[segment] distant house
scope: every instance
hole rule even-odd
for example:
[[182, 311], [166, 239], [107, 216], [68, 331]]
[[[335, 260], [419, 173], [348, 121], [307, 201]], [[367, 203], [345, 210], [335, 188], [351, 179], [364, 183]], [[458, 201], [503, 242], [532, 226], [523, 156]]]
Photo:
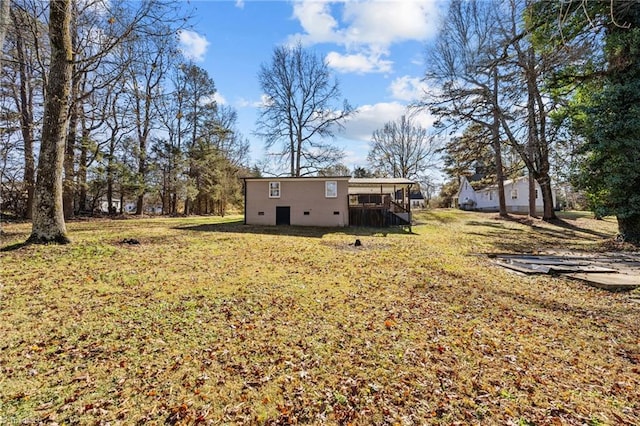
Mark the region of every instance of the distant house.
[[426, 204], [424, 196], [421, 191], [411, 191], [410, 196], [410, 201], [412, 210], [413, 209], [424, 209]]
[[413, 182], [405, 179], [383, 179], [353, 178], [345, 176], [333, 177], [294, 177], [244, 178], [245, 196], [245, 224], [256, 225], [288, 225], [333, 227], [356, 226], [373, 226], [410, 225], [411, 221], [409, 199], [409, 189]]
[[137, 208], [137, 204], [134, 202], [129, 202], [125, 203], [124, 209], [126, 213], [135, 213]]
[[111, 210], [109, 204], [109, 203], [106, 198], [103, 198], [99, 200], [99, 211], [102, 213], [119, 212], [120, 210], [121, 200], [119, 199], [112, 199], [111, 206]]
[[[466, 177], [461, 176], [459, 189], [454, 201], [457, 207], [464, 210], [491, 211], [499, 211], [498, 184], [494, 184], [480, 189], [474, 189]], [[529, 176], [524, 176], [514, 179], [504, 181], [504, 189], [506, 208], [509, 213], [529, 213]], [[535, 185], [536, 203], [536, 212], [540, 214], [543, 210], [543, 203], [540, 186], [536, 181]], [[552, 188], [553, 203], [555, 209], [556, 203], [556, 193], [555, 188]]]

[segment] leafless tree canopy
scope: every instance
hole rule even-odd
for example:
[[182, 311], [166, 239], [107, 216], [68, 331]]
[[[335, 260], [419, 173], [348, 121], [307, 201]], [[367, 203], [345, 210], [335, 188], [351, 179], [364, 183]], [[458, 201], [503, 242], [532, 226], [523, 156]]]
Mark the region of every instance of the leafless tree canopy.
[[338, 83], [331, 75], [327, 64], [315, 54], [304, 49], [300, 44], [292, 47], [284, 46], [275, 49], [270, 63], [262, 65], [259, 74], [259, 82], [266, 97], [258, 123], [257, 134], [264, 139], [267, 150], [276, 147], [278, 157], [287, 160], [291, 177], [314, 173], [339, 161], [342, 156], [342, 151], [328, 142], [341, 127], [344, 120], [353, 113], [353, 109], [345, 99], [340, 107], [336, 107], [335, 103], [341, 96]]
[[[75, 215], [106, 211], [110, 214], [150, 211], [177, 214], [181, 212], [224, 213], [227, 204], [239, 203], [241, 191], [237, 179], [238, 174], [246, 175], [248, 142], [236, 129], [236, 113], [230, 108], [217, 108], [213, 99], [215, 87], [207, 72], [189, 64], [178, 48], [177, 33], [188, 28], [189, 6], [185, 3], [166, 0], [101, 0], [44, 2], [36, 0], [2, 0], [1, 29], [6, 32], [0, 81], [0, 210], [34, 220], [34, 241], [65, 241], [64, 220]], [[196, 199], [198, 205], [180, 210], [179, 202]]]
[[[543, 219], [550, 220], [555, 218], [550, 176], [552, 168], [551, 161], [560, 127], [549, 118], [558, 107], [558, 98], [545, 92], [550, 72], [561, 64], [578, 57], [585, 52], [576, 46], [548, 46], [536, 48], [531, 23], [535, 20], [528, 15], [532, 2], [525, 0], [510, 0], [506, 2], [493, 2], [452, 0], [431, 57], [425, 77], [436, 90], [426, 95], [421, 106], [428, 109], [440, 118], [441, 127], [448, 131], [459, 131], [470, 125], [480, 125], [492, 134], [490, 139], [495, 155], [496, 179], [499, 187], [504, 179], [504, 171], [502, 163], [503, 148], [505, 144], [518, 154], [523, 168], [541, 187], [544, 204]], [[535, 215], [535, 189], [531, 183], [529, 213]]]
[[417, 178], [433, 165], [437, 147], [435, 136], [428, 134], [426, 129], [415, 123], [404, 114], [400, 119], [386, 123], [383, 128], [374, 131], [372, 137], [372, 145], [367, 160], [372, 170], [378, 175], [386, 177]]

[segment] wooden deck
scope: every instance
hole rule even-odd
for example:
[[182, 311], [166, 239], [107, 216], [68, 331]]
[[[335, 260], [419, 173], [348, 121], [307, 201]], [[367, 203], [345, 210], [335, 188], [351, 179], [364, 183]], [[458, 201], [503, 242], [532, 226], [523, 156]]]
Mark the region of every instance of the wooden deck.
[[390, 196], [378, 194], [351, 194], [349, 200], [349, 222], [350, 226], [376, 227], [403, 226], [411, 227], [411, 218], [410, 207], [406, 206], [402, 203], [392, 200]]

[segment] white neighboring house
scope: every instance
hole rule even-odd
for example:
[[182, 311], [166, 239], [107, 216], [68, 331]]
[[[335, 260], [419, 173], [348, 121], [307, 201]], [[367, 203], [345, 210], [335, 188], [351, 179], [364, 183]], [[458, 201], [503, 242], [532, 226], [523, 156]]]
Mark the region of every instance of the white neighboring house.
[[[460, 185], [457, 198], [457, 207], [464, 210], [491, 211], [499, 211], [498, 184], [495, 184], [475, 191], [465, 176], [460, 176]], [[529, 176], [524, 176], [514, 179], [504, 181], [504, 188], [506, 208], [509, 213], [529, 213]], [[541, 189], [538, 183], [535, 183], [536, 203], [536, 209], [537, 213], [543, 213], [543, 203]], [[556, 190], [552, 186], [552, 193], [554, 208], [556, 207]]]
[[[105, 199], [100, 199], [99, 204], [99, 208], [101, 213], [109, 213], [109, 204], [107, 200]], [[112, 199], [112, 201], [111, 205], [115, 212], [119, 212], [120, 210], [120, 199]]]

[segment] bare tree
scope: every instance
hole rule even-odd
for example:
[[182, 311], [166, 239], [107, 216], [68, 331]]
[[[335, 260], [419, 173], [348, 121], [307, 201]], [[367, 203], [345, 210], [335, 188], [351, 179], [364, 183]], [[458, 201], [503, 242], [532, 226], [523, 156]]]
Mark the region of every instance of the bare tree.
[[[144, 52], [144, 44], [153, 39], [171, 41], [178, 30], [185, 24], [184, 15], [173, 2], [165, 0], [143, 0], [139, 2], [131, 2], [127, 0], [91, 0], [84, 2], [76, 2], [73, 23], [74, 64], [71, 115], [65, 158], [64, 204], [66, 218], [74, 213], [74, 200], [78, 200], [75, 210], [86, 210], [87, 196], [87, 174], [92, 164], [109, 143], [105, 139], [97, 141], [93, 132], [101, 130], [109, 110], [108, 99], [117, 86], [122, 86], [125, 75], [135, 57], [123, 55], [121, 47], [125, 45], [139, 44], [140, 52]], [[104, 20], [104, 10], [109, 10], [109, 19]]]
[[525, 90], [513, 90], [513, 95], [518, 105], [524, 105], [524, 108], [506, 110], [503, 106], [499, 115], [502, 127], [508, 142], [519, 155], [526, 166], [530, 176], [529, 199], [529, 215], [536, 216], [534, 179], [540, 185], [543, 204], [543, 220], [552, 220], [556, 218], [554, 207], [550, 173], [551, 168], [550, 157], [560, 127], [554, 125], [549, 116], [557, 107], [557, 100], [545, 93], [545, 77], [554, 69], [567, 61], [572, 61], [582, 56], [581, 51], [567, 46], [558, 46], [554, 48], [536, 49], [531, 41], [531, 28], [526, 24], [534, 19], [526, 14], [532, 11], [529, 0], [510, 0], [507, 4], [502, 19], [496, 20], [500, 35], [504, 39], [503, 66], [513, 70], [513, 84]]
[[127, 65], [126, 92], [130, 97], [137, 141], [136, 157], [138, 165], [138, 192], [136, 208], [136, 215], [143, 215], [144, 201], [144, 196], [146, 192], [146, 181], [148, 170], [148, 163], [147, 158], [151, 135], [154, 129], [159, 125], [158, 119], [156, 100], [160, 99], [163, 91], [163, 84], [172, 65], [172, 55], [175, 51], [174, 41], [167, 37], [151, 37], [141, 38], [137, 37], [129, 42], [125, 48], [127, 57], [125, 61]]
[[459, 122], [480, 124], [491, 132], [495, 154], [496, 176], [499, 189], [501, 215], [507, 212], [503, 208], [504, 191], [501, 186], [504, 178], [502, 163], [501, 144], [506, 143], [517, 153], [529, 172], [529, 215], [536, 215], [534, 179], [540, 186], [544, 208], [543, 220], [554, 220], [555, 216], [550, 174], [551, 166], [550, 159], [559, 128], [548, 117], [557, 108], [556, 97], [545, 94], [545, 79], [558, 65], [579, 55], [580, 51], [560, 46], [548, 46], [536, 49], [532, 39], [531, 16], [526, 15], [531, 9], [529, 0], [512, 0], [502, 3], [453, 0], [433, 56], [433, 63], [426, 77], [438, 83], [441, 90], [424, 103], [452, 127], [459, 127]]
[[370, 168], [377, 174], [389, 177], [416, 178], [433, 165], [434, 158], [437, 148], [434, 136], [428, 134], [427, 130], [421, 126], [414, 123], [404, 115], [399, 120], [386, 123], [383, 128], [374, 131], [372, 137], [372, 145], [367, 158]]
[[438, 88], [427, 95], [419, 107], [427, 108], [439, 118], [444, 131], [456, 131], [468, 125], [474, 124], [485, 128], [490, 134], [489, 140], [494, 153], [495, 171], [499, 197], [499, 212], [502, 217], [507, 215], [504, 191], [504, 172], [502, 162], [501, 122], [500, 117], [501, 91], [500, 80], [508, 77], [499, 74], [499, 57], [501, 44], [495, 23], [496, 11], [492, 2], [452, 0], [434, 48], [430, 53], [430, 65], [424, 78]]
[[258, 135], [264, 138], [267, 149], [279, 143], [283, 145], [278, 155], [283, 159], [288, 159], [290, 176], [299, 176], [312, 173], [337, 162], [342, 158], [342, 151], [325, 140], [332, 138], [345, 119], [353, 113], [353, 109], [345, 99], [341, 107], [336, 107], [332, 104], [341, 96], [338, 83], [331, 75], [327, 63], [314, 54], [306, 50], [299, 44], [292, 47], [283, 46], [275, 49], [270, 63], [262, 65], [259, 74], [260, 85], [266, 97], [258, 123]]
[[7, 31], [9, 27], [10, 0], [0, 0], [0, 64], [1, 66], [5, 39]]
[[9, 84], [5, 86], [14, 102], [20, 126], [24, 164], [23, 181], [25, 187], [26, 197], [24, 208], [20, 213], [29, 220], [32, 216], [36, 172], [35, 149], [41, 128], [42, 102], [44, 95], [44, 87], [43, 83], [46, 79], [44, 57], [49, 57], [49, 46], [44, 40], [47, 29], [43, 22], [46, 8], [38, 2], [12, 2], [10, 14], [13, 25], [10, 38], [13, 44], [9, 48], [12, 55], [7, 62], [7, 71], [10, 67], [13, 72], [11, 77], [7, 76]]
[[71, 18], [71, 0], [50, 1], [49, 35], [51, 48], [51, 58], [44, 109], [44, 119], [36, 185], [32, 229], [28, 242], [33, 243], [42, 243], [55, 242], [63, 244], [70, 242], [67, 236], [62, 205], [62, 174], [64, 154], [65, 135], [68, 117], [68, 106], [72, 68], [72, 50], [70, 22]]

